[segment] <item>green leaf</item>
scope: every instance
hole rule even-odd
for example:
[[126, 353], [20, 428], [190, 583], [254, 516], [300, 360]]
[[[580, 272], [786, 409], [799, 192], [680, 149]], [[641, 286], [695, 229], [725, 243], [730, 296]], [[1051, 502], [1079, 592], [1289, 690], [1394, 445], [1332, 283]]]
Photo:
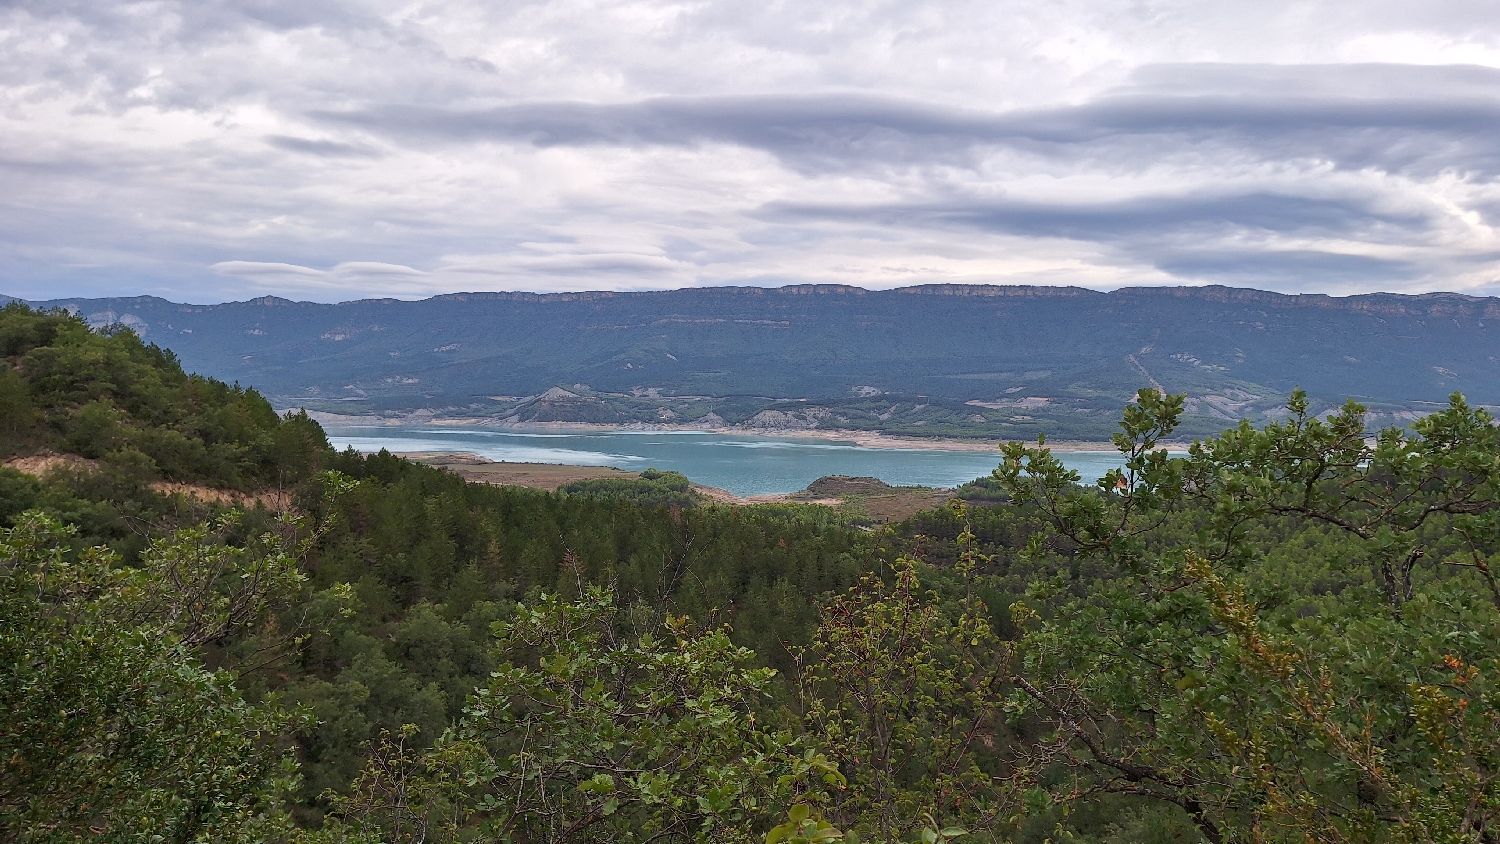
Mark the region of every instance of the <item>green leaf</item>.
[[585, 792], [600, 794], [612, 793], [617, 789], [612, 775], [601, 773], [579, 784], [578, 789]]

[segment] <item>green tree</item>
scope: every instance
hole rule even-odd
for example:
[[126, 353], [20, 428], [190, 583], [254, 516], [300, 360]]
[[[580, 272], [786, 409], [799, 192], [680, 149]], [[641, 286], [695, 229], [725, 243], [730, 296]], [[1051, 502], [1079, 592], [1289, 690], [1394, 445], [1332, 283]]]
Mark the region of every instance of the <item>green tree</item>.
[[466, 819], [484, 840], [539, 842], [752, 841], [794, 802], [817, 799], [831, 785], [842, 781], [834, 765], [784, 732], [767, 727], [755, 710], [768, 699], [775, 671], [754, 666], [754, 653], [732, 645], [725, 629], [695, 630], [686, 619], [672, 616], [637, 633], [608, 590], [587, 586], [577, 602], [546, 594], [496, 626], [500, 666], [475, 693], [461, 723], [424, 758], [415, 761], [392, 749], [361, 779], [362, 789], [337, 803], [347, 831], [411, 838], [435, 828], [431, 815]]
[[80, 319], [63, 311], [38, 312], [16, 302], [0, 308], [0, 447], [6, 454], [49, 449], [101, 460], [123, 450], [145, 458], [153, 470], [170, 480], [211, 483], [227, 487], [288, 486], [313, 476], [332, 455], [318, 424], [299, 412], [279, 419], [267, 401], [255, 392], [184, 372], [172, 352], [144, 342], [130, 330], [116, 326], [94, 331]]
[[0, 364], [0, 453], [9, 454], [21, 447], [24, 442], [35, 436], [34, 429], [36, 414], [25, 382], [16, 371], [8, 365]]
[[1007, 445], [997, 476], [1015, 500], [1035, 506], [1050, 529], [1033, 537], [1030, 555], [1094, 560], [1103, 568], [1095, 581], [1059, 575], [1035, 584], [1014, 612], [1024, 632], [1016, 643], [1018, 689], [1009, 704], [1012, 718], [1046, 724], [1047, 734], [1018, 759], [1018, 779], [1036, 788], [1034, 803], [1086, 801], [1101, 794], [1129, 795], [1179, 807], [1208, 840], [1488, 841], [1500, 820], [1500, 716], [1492, 689], [1500, 622], [1488, 563], [1497, 546], [1495, 514], [1500, 511], [1500, 439], [1492, 419], [1455, 396], [1449, 408], [1415, 425], [1415, 435], [1385, 430], [1372, 443], [1363, 430], [1362, 409], [1352, 403], [1326, 422], [1308, 416], [1304, 397], [1294, 394], [1288, 420], [1259, 430], [1247, 425], [1194, 445], [1187, 459], [1172, 459], [1156, 445], [1175, 425], [1182, 399], [1143, 390], [1116, 437], [1127, 466], [1086, 489], [1043, 446]]
[[6, 839], [24, 841], [258, 841], [281, 834], [285, 826], [280, 804], [293, 779], [294, 764], [278, 743], [294, 720], [272, 700], [256, 706], [242, 699], [229, 673], [204, 669], [194, 648], [254, 619], [259, 602], [301, 581], [292, 556], [282, 553], [249, 554], [212, 545], [205, 530], [184, 532], [154, 544], [136, 568], [126, 568], [106, 549], [69, 550], [72, 530], [33, 512], [0, 534], [0, 829]]
[[[826, 743], [827, 752], [848, 778], [849, 789], [836, 792], [831, 811], [834, 821], [872, 841], [897, 842], [924, 836], [952, 837], [968, 830], [994, 830], [1004, 820], [1000, 784], [980, 763], [980, 757], [1007, 739], [1000, 711], [1008, 686], [1005, 650], [989, 624], [983, 602], [966, 594], [952, 615], [942, 609], [935, 594], [922, 592], [915, 561], [903, 558], [894, 565], [891, 584], [873, 575], [829, 602], [811, 646], [798, 650], [799, 683], [806, 727]], [[971, 532], [960, 535], [959, 573], [969, 577], [979, 561]]]

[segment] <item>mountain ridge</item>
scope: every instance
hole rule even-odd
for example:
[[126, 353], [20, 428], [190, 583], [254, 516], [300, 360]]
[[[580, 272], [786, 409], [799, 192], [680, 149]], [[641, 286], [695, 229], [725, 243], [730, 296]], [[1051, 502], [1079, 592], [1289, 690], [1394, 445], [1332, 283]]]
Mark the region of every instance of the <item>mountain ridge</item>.
[[[481, 292], [443, 294], [422, 300], [364, 299], [329, 305], [270, 297], [210, 305], [179, 304], [155, 297], [58, 299], [34, 304], [72, 309], [96, 325], [120, 323], [175, 351], [187, 365], [220, 378], [253, 384], [281, 406], [341, 413], [403, 415], [419, 409], [500, 424], [557, 422], [689, 424], [707, 418], [740, 425], [769, 413], [794, 428], [844, 428], [920, 436], [1103, 438], [1137, 388], [1154, 387], [1190, 395], [1184, 432], [1208, 433], [1240, 418], [1274, 419], [1291, 388], [1304, 386], [1324, 410], [1352, 396], [1372, 407], [1377, 424], [1405, 424], [1458, 390], [1478, 403], [1500, 404], [1500, 324], [1500, 299], [1451, 293], [1353, 295], [1291, 294], [1222, 286], [1122, 288], [1108, 292], [1066, 287], [938, 284], [875, 291], [843, 285], [687, 288], [673, 291]], [[554, 386], [572, 392], [570, 399], [543, 397]]]
[[322, 308], [338, 308], [374, 304], [404, 304], [441, 301], [518, 301], [533, 302], [647, 298], [698, 292], [745, 296], [836, 294], [861, 296], [889, 294], [986, 297], [991, 298], [1049, 298], [1159, 296], [1242, 303], [1247, 302], [1351, 310], [1390, 309], [1397, 314], [1432, 313], [1405, 308], [1404, 303], [1431, 301], [1484, 305], [1486, 318], [1500, 318], [1500, 297], [1437, 291], [1414, 294], [1379, 292], [1340, 296], [1318, 293], [1286, 293], [1220, 285], [1184, 286], [1132, 286], [1103, 291], [1073, 286], [956, 284], [936, 283], [884, 289], [871, 289], [839, 284], [800, 284], [777, 287], [739, 286], [692, 287], [667, 290], [620, 291], [587, 291], [540, 293], [524, 291], [472, 291], [437, 294], [419, 299], [372, 297], [331, 303], [289, 299], [271, 295], [219, 303], [181, 303], [153, 295], [122, 297], [63, 297], [49, 300], [29, 299], [0, 294], [0, 303], [23, 301], [44, 307], [59, 306], [72, 302], [158, 303], [184, 309], [206, 310], [244, 306], [292, 306]]

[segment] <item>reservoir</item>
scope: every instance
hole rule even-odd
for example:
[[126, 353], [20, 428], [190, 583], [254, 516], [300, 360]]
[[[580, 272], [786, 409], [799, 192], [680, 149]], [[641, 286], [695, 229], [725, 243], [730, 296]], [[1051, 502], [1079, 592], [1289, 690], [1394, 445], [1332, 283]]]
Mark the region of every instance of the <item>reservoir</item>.
[[[602, 466], [638, 471], [650, 468], [680, 472], [693, 481], [741, 495], [795, 492], [824, 475], [871, 476], [894, 486], [952, 487], [988, 474], [999, 464], [998, 446], [994, 452], [944, 449], [876, 448], [830, 439], [761, 436], [716, 432], [604, 431], [520, 431], [504, 429], [329, 425], [325, 428], [333, 445], [341, 450], [348, 446], [363, 452], [470, 452], [495, 461]], [[1123, 463], [1120, 453], [1112, 451], [1057, 453], [1066, 466], [1079, 472], [1086, 483]]]

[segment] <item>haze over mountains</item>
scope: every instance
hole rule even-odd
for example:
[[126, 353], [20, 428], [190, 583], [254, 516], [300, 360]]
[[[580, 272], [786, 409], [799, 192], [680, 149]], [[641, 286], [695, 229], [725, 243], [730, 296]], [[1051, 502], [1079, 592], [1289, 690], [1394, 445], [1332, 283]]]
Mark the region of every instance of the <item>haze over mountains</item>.
[[1142, 386], [1189, 394], [1188, 434], [1216, 431], [1245, 416], [1260, 421], [1277, 415], [1291, 389], [1301, 385], [1323, 409], [1351, 397], [1372, 407], [1375, 425], [1409, 422], [1459, 390], [1476, 403], [1500, 405], [1500, 300], [1451, 294], [1287, 295], [1224, 287], [1129, 288], [1103, 293], [1079, 288], [933, 285], [878, 291], [843, 286], [807, 285], [773, 289], [720, 287], [637, 293], [484, 293], [444, 295], [420, 301], [366, 300], [330, 305], [267, 298], [219, 305], [183, 305], [157, 298], [61, 299], [37, 304], [75, 309], [95, 325], [120, 323], [178, 354], [187, 369], [254, 386], [283, 408], [407, 419], [470, 417], [501, 425], [545, 422], [654, 423], [759, 429], [850, 428], [916, 435], [1097, 438], [1109, 435], [1121, 409]]

